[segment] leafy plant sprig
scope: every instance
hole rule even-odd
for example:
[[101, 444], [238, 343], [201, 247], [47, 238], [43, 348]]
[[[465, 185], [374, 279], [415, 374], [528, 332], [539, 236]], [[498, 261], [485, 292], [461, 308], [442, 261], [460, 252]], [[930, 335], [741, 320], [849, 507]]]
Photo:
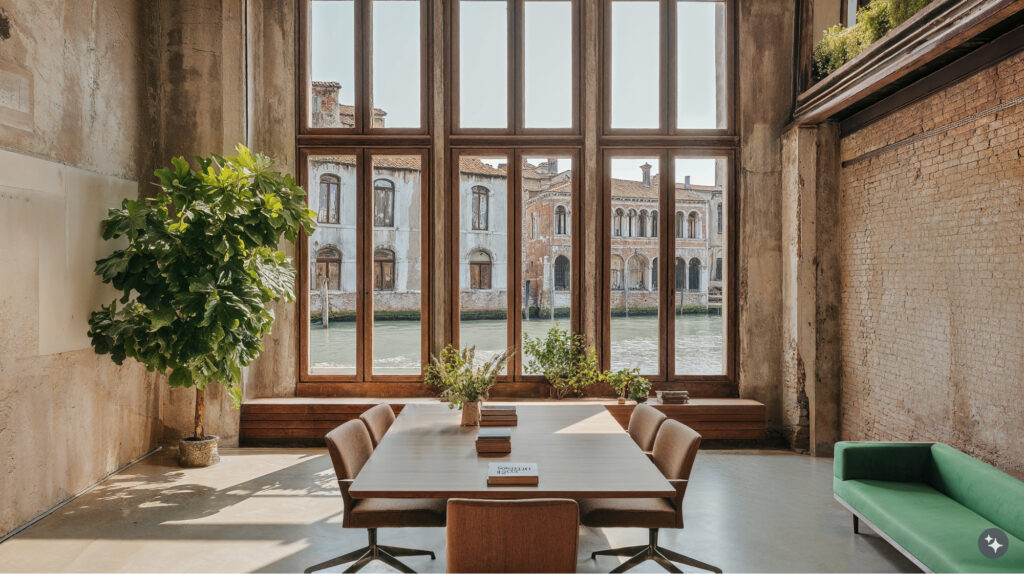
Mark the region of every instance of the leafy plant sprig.
[[[241, 368], [248, 365], [263, 350], [262, 337], [269, 332], [274, 318], [268, 302], [294, 299], [295, 270], [287, 256], [277, 248], [282, 238], [294, 243], [301, 229], [310, 234], [316, 224], [304, 201], [305, 191], [289, 176], [270, 170], [274, 161], [239, 144], [236, 156], [195, 157], [199, 169], [194, 171], [183, 157], [173, 158], [171, 167], [155, 171], [161, 191], [155, 198], [124, 199], [120, 208], [111, 209], [102, 224], [103, 239], [126, 239], [127, 246], [96, 262], [95, 273], [124, 295], [90, 315], [90, 338], [97, 354], [109, 354], [117, 365], [132, 357], [152, 371], [170, 372], [169, 383], [176, 387], [195, 387], [198, 395], [212, 382], [225, 386], [236, 405], [240, 402]], [[202, 412], [197, 400], [196, 438], [202, 437]]]
[[622, 369], [618, 371], [605, 371], [601, 376], [601, 380], [610, 385], [621, 398], [629, 398], [641, 402], [647, 398], [651, 390], [652, 386], [651, 382], [645, 377], [641, 376], [637, 367], [627, 369]]
[[428, 385], [436, 387], [441, 390], [441, 399], [449, 402], [449, 408], [461, 408], [466, 403], [488, 398], [489, 392], [496, 382], [496, 377], [503, 373], [512, 355], [512, 349], [507, 349], [476, 367], [476, 346], [460, 350], [452, 345], [446, 345], [440, 354], [432, 357], [425, 370], [424, 382]]
[[543, 374], [556, 393], [557, 398], [563, 398], [570, 393], [581, 395], [586, 387], [598, 381], [601, 374], [596, 354], [593, 348], [587, 346], [585, 337], [577, 333], [571, 333], [556, 326], [550, 328], [544, 338], [534, 337], [524, 334], [523, 350], [531, 357], [526, 365], [526, 373]]

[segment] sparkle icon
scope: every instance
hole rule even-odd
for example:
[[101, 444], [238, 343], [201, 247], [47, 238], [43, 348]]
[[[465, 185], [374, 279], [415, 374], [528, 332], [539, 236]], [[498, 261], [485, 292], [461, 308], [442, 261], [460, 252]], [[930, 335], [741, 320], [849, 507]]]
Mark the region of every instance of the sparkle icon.
[[989, 558], [996, 559], [1000, 558], [1007, 553], [1009, 541], [1008, 535], [1003, 531], [997, 528], [990, 528], [981, 533], [978, 539], [978, 547], [981, 553]]
[[988, 547], [992, 548], [993, 554], [998, 554], [999, 549], [1003, 546], [997, 539], [993, 539], [989, 536], [989, 542]]

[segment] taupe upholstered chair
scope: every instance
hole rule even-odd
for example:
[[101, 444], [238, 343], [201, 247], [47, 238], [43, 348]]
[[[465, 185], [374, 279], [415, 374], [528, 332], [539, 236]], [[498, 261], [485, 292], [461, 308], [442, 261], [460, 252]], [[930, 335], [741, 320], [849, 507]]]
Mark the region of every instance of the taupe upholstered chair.
[[447, 571], [451, 573], [478, 572], [494, 573], [525, 572], [547, 573], [576, 571], [579, 530], [579, 510], [576, 501], [565, 499], [487, 500], [452, 499], [448, 501], [448, 519], [446, 533]]
[[374, 448], [379, 444], [390, 427], [396, 419], [394, 412], [389, 404], [381, 403], [369, 409], [360, 415], [360, 418], [367, 428]]
[[627, 432], [646, 454], [651, 452], [660, 427], [667, 418], [665, 414], [651, 406], [646, 404], [638, 404], [634, 409], [629, 420]]
[[350, 562], [355, 562], [345, 572], [356, 572], [372, 560], [379, 560], [403, 572], [414, 572], [410, 568], [398, 560], [397, 556], [417, 556], [428, 555], [434, 560], [434, 552], [381, 545], [377, 544], [377, 528], [417, 527], [445, 527], [445, 501], [441, 499], [354, 499], [348, 494], [351, 484], [372, 454], [373, 448], [368, 430], [362, 421], [352, 419], [329, 432], [325, 437], [343, 498], [343, 528], [367, 528], [369, 541], [367, 546], [308, 568], [304, 572], [312, 572]]
[[632, 557], [611, 572], [624, 572], [648, 560], [653, 560], [670, 572], [681, 572], [671, 561], [719, 573], [720, 569], [657, 545], [659, 528], [683, 528], [683, 498], [701, 439], [697, 432], [677, 421], [669, 420], [662, 424], [653, 445], [653, 462], [676, 489], [676, 494], [673, 498], [633, 499], [590, 499], [580, 501], [581, 521], [583, 525], [593, 527], [636, 527], [649, 529], [649, 544], [594, 552], [592, 558], [601, 555], [626, 556]]

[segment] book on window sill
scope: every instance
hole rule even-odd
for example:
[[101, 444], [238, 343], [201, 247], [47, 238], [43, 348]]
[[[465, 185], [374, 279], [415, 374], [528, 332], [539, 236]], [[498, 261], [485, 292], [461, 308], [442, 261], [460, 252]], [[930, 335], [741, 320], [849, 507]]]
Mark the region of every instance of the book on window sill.
[[477, 441], [510, 441], [511, 437], [511, 429], [506, 427], [493, 427], [489, 428], [480, 428], [478, 431]]
[[539, 482], [539, 475], [537, 463], [527, 463], [501, 462], [499, 463], [489, 463], [487, 483], [488, 486], [536, 486]]

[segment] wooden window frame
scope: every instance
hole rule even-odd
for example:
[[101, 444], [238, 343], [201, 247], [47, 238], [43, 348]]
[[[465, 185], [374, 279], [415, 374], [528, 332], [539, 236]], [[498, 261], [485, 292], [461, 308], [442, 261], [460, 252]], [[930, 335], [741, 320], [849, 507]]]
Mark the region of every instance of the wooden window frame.
[[373, 127], [372, 85], [373, 71], [372, 5], [374, 0], [351, 0], [354, 4], [353, 30], [354, 52], [354, 80], [357, 86], [354, 96], [354, 128], [328, 128], [311, 126], [312, 81], [311, 72], [311, 9], [313, 1], [330, 1], [326, 0], [297, 0], [297, 48], [296, 123], [298, 136], [347, 136], [360, 135], [393, 136], [428, 135], [431, 131], [432, 108], [429, 81], [432, 68], [432, 2], [442, 0], [420, 0], [420, 128], [389, 127], [379, 128]]
[[525, 128], [525, 3], [535, 0], [507, 0], [507, 93], [506, 128], [463, 128], [460, 124], [461, 73], [459, 52], [460, 48], [460, 26], [459, 7], [461, 2], [474, 0], [449, 0], [448, 5], [448, 56], [450, 64], [447, 71], [447, 85], [451, 88], [448, 102], [449, 135], [461, 136], [581, 136], [581, 57], [582, 35], [580, 2], [586, 0], [571, 0], [572, 66], [572, 95], [571, 126], [566, 128]]
[[[404, 147], [299, 146], [298, 151], [298, 184], [304, 187], [308, 184], [310, 158], [325, 155], [355, 156], [356, 160], [356, 209], [358, 213], [356, 240], [356, 370], [355, 374], [311, 373], [309, 351], [308, 236], [301, 232], [297, 245], [299, 319], [297, 323], [299, 346], [297, 394], [319, 396], [388, 393], [387, 386], [400, 383], [417, 383], [423, 380], [423, 369], [429, 357], [428, 336], [433, 321], [430, 293], [433, 271], [431, 263], [433, 235], [427, 206], [433, 201], [431, 178], [430, 150], [426, 148]], [[420, 294], [421, 300], [421, 370], [419, 374], [373, 375], [373, 308], [375, 263], [373, 237], [374, 228], [372, 198], [374, 178], [372, 161], [375, 156], [420, 156], [420, 237], [422, 258]]]
[[[449, 273], [449, 331], [453, 345], [460, 345], [460, 242], [462, 230], [460, 226], [460, 157], [504, 157], [508, 159], [506, 212], [507, 224], [507, 269], [506, 277], [507, 307], [507, 345], [515, 349], [506, 374], [498, 377], [498, 383], [545, 383], [545, 377], [523, 374], [522, 325], [522, 284], [523, 268], [522, 253], [524, 237], [523, 228], [527, 221], [523, 219], [521, 182], [523, 161], [528, 157], [570, 157], [572, 161], [570, 223], [571, 252], [570, 263], [570, 331], [579, 333], [581, 324], [582, 248], [581, 243], [583, 226], [580, 204], [580, 188], [579, 181], [581, 149], [572, 147], [547, 147], [508, 146], [484, 148], [452, 148], [448, 192], [448, 239], [446, 260], [451, 262]], [[496, 288], [492, 276], [491, 289]]]
[[[598, 210], [601, 218], [600, 274], [598, 299], [600, 303], [600, 358], [603, 369], [611, 367], [611, 246], [613, 239], [611, 224], [613, 214], [611, 190], [611, 159], [616, 158], [659, 158], [659, 213], [675, 213], [675, 158], [700, 158], [723, 159], [728, 162], [727, 180], [722, 199], [725, 205], [726, 226], [723, 241], [723, 282], [725, 294], [722, 305], [725, 317], [723, 349], [724, 373], [719, 375], [679, 375], [675, 373], [675, 315], [673, 307], [676, 293], [675, 218], [659, 217], [658, 253], [659, 277], [672, 280], [658, 280], [659, 302], [658, 356], [659, 373], [643, 375], [653, 382], [655, 390], [675, 389], [680, 382], [699, 396], [733, 396], [737, 393], [736, 372], [737, 326], [736, 303], [737, 274], [733, 269], [738, 254], [737, 243], [737, 150], [733, 147], [647, 147], [633, 146], [629, 147], [606, 147], [601, 149], [601, 206]], [[623, 273], [628, 275], [628, 261], [623, 260]], [[689, 277], [684, 276], [684, 290]]]
[[[601, 10], [600, 19], [602, 31], [600, 40], [601, 68], [601, 92], [600, 113], [602, 124], [601, 134], [607, 137], [640, 143], [653, 136], [687, 136], [715, 141], [727, 142], [730, 137], [736, 135], [736, 60], [735, 53], [737, 20], [735, 0], [689, 0], [723, 3], [726, 9], [725, 24], [726, 31], [724, 72], [726, 76], [725, 100], [726, 120], [724, 128], [692, 129], [677, 127], [677, 38], [678, 34], [676, 28], [678, 0], [658, 0], [660, 23], [659, 29], [661, 54], [658, 92], [659, 96], [659, 125], [655, 128], [615, 128], [612, 124], [612, 67], [612, 2], [627, 0], [600, 0]], [[680, 145], [666, 141], [665, 146]]]

